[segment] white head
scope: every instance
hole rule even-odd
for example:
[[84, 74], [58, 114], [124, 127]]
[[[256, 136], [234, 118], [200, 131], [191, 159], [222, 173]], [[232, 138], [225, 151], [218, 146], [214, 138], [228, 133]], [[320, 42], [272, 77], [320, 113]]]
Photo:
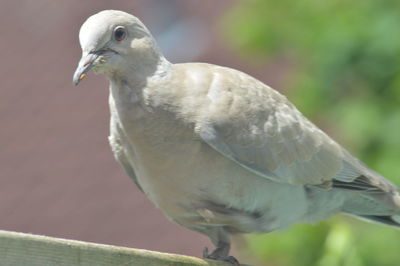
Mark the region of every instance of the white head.
[[151, 34], [139, 19], [125, 12], [114, 10], [104, 10], [88, 18], [81, 27], [79, 35], [80, 44], [82, 49], [82, 57], [74, 74], [73, 82], [76, 86], [85, 77], [87, 72], [92, 68], [97, 73], [103, 73], [112, 78], [116, 76], [132, 75], [145, 78], [155, 72], [158, 65], [165, 59], [160, 52]]

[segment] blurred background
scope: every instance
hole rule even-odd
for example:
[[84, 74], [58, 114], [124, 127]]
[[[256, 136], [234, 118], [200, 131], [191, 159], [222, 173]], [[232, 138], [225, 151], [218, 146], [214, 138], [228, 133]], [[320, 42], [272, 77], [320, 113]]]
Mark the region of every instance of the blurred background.
[[[2, 0], [0, 4], [1, 63], [0, 72], [0, 229], [18, 231], [95, 242], [200, 256], [203, 246], [211, 246], [206, 238], [167, 221], [133, 184], [114, 160], [107, 141], [109, 117], [107, 104], [108, 86], [105, 77], [90, 75], [78, 88], [72, 87], [72, 75], [80, 56], [78, 33], [80, 26], [87, 17], [103, 9], [120, 9], [137, 15], [151, 30], [168, 59], [173, 62], [201, 61], [233, 67], [248, 73], [284, 93], [309, 118], [371, 167], [400, 186], [400, 2], [396, 0], [249, 0], [245, 1], [185, 0], [132, 0], [128, 1], [86, 0], [55, 1], [49, 0]], [[400, 263], [400, 230], [367, 223], [343, 216], [337, 216], [318, 225], [297, 225], [286, 231], [236, 238], [234, 253], [242, 262], [278, 266], [394, 266]]]

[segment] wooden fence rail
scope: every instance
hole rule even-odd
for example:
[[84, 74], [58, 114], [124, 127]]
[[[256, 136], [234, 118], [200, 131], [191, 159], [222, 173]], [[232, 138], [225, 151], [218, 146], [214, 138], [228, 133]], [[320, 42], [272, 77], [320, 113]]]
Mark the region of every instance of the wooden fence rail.
[[50, 237], [21, 233], [0, 230], [0, 266], [145, 266], [223, 266], [232, 265], [227, 263], [205, 260], [193, 257], [174, 254], [169, 254], [151, 251], [91, 243], [72, 240], [68, 240]]

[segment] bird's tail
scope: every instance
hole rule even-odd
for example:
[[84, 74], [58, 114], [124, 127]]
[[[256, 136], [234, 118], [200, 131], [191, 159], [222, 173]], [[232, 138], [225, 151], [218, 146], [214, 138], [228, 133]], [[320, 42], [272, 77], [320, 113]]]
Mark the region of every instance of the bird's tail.
[[363, 220], [387, 225], [396, 227], [400, 229], [400, 196], [397, 192], [393, 193], [389, 193], [380, 191], [380, 192], [370, 193], [366, 192], [359, 194], [359, 197], [352, 197], [351, 200], [347, 201], [344, 207], [344, 213], [345, 213]]
[[396, 227], [400, 229], [400, 215], [360, 215], [356, 215], [357, 217], [362, 219], [365, 220], [379, 223], [387, 225]]
[[367, 221], [379, 223], [400, 228], [400, 189], [394, 184], [377, 173], [369, 169], [360, 162], [351, 157], [352, 163], [359, 167], [364, 173], [351, 181], [343, 181], [335, 179], [332, 185], [343, 193], [347, 193], [347, 200], [345, 200], [342, 211], [356, 217]]

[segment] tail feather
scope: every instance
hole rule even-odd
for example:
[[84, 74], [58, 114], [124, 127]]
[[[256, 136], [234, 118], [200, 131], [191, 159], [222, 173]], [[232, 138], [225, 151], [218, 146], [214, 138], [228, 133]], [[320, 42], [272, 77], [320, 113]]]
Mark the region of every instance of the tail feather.
[[393, 226], [400, 228], [400, 215], [390, 215], [386, 216], [376, 215], [357, 215], [357, 217], [371, 221], [380, 223], [388, 225]]

